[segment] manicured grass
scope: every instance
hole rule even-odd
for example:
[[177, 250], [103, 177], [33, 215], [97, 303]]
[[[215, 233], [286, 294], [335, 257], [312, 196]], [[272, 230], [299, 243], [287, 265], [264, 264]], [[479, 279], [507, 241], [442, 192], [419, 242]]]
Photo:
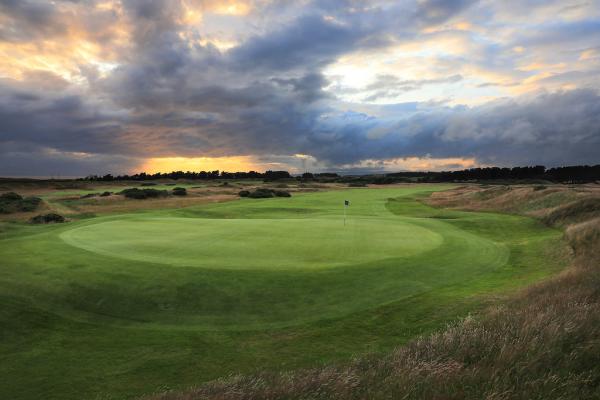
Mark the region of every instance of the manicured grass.
[[[161, 210], [94, 218], [62, 225], [34, 227], [14, 224], [1, 227], [0, 322], [1, 329], [0, 398], [26, 399], [127, 398], [168, 388], [180, 388], [233, 373], [267, 369], [296, 368], [344, 359], [368, 351], [383, 351], [482, 307], [487, 294], [508, 291], [550, 274], [561, 267], [560, 258], [547, 256], [561, 246], [560, 233], [525, 217], [437, 210], [421, 204], [416, 199], [444, 186], [417, 186], [398, 189], [359, 189], [296, 195], [292, 198], [252, 199], [173, 210]], [[347, 225], [343, 226], [343, 199], [350, 200]]]

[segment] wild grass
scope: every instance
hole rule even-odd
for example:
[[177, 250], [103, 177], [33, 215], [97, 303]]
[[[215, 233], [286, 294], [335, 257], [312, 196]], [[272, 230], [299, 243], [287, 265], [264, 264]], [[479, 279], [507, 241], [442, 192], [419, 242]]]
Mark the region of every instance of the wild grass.
[[[594, 192], [585, 199], [546, 209], [539, 209], [546, 223], [566, 226], [565, 238], [573, 250], [574, 256], [572, 264], [560, 274], [531, 286], [479, 315], [468, 317], [433, 334], [421, 337], [385, 355], [362, 356], [349, 363], [285, 373], [265, 373], [227, 378], [181, 392], [169, 392], [148, 397], [147, 400], [336, 399], [486, 399], [490, 400], [517, 399], [600, 399], [600, 218], [596, 217], [599, 207]], [[463, 188], [453, 192], [440, 194], [432, 200], [437, 204], [454, 205], [463, 204], [476, 209], [511, 208], [531, 209], [531, 204], [522, 204], [523, 198], [530, 197], [529, 192], [544, 193], [528, 188], [513, 190], [511, 199], [506, 189], [496, 190], [494, 195], [476, 193], [481, 189]], [[544, 199], [534, 195], [529, 201], [542, 203]], [[563, 198], [571, 198], [572, 193], [565, 193]]]

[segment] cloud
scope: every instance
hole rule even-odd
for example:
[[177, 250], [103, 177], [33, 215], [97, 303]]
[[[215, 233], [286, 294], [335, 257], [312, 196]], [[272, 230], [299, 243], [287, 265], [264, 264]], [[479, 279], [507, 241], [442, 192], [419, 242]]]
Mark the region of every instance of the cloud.
[[[552, 165], [580, 163], [594, 163], [598, 161], [597, 150], [600, 145], [600, 97], [597, 92], [590, 90], [575, 90], [516, 99], [504, 99], [477, 107], [436, 107], [429, 109], [422, 109], [411, 116], [397, 120], [390, 118], [383, 120], [360, 114], [351, 115], [343, 114], [330, 119], [317, 127], [305, 143], [310, 143], [310, 147], [297, 149], [301, 152], [314, 155], [318, 160], [326, 161], [333, 165], [351, 165], [369, 159], [391, 159], [401, 157], [432, 157], [436, 158], [471, 157], [484, 164], [514, 165], [538, 163]], [[377, 136], [368, 134], [380, 128]]]
[[[463, 160], [502, 165], [540, 163], [549, 164], [597, 163], [600, 67], [595, 51], [600, 28], [591, 7], [570, 7], [560, 19], [555, 12], [569, 5], [562, 2], [526, 2], [518, 12], [498, 3], [459, 0], [371, 1], [336, 0], [296, 2], [172, 1], [150, 0], [56, 2], [0, 0], [0, 158], [0, 174], [31, 173], [45, 165], [77, 175], [134, 168], [148, 158], [248, 156], [294, 166], [296, 154], [305, 154], [322, 168], [348, 168], [400, 164], [388, 161], [405, 158]], [[528, 19], [517, 15], [529, 9]], [[434, 165], [460, 165], [440, 162]]]
[[31, 146], [17, 148], [3, 144], [0, 148], [0, 169], [3, 177], [19, 177], [24, 176], [46, 178], [52, 177], [57, 178], [72, 178], [102, 173], [111, 173], [116, 174], [132, 170], [142, 163], [143, 159], [139, 159], [117, 155], [93, 154], [74, 152], [63, 152], [50, 148]]
[[401, 80], [395, 76], [391, 75], [379, 75], [376, 81], [367, 86], [364, 90], [364, 92], [370, 92], [364, 99], [365, 102], [372, 102], [382, 98], [393, 98], [403, 93], [421, 89], [424, 85], [439, 84], [449, 84], [461, 81], [463, 78], [459, 73], [451, 76], [443, 78], [423, 79]]

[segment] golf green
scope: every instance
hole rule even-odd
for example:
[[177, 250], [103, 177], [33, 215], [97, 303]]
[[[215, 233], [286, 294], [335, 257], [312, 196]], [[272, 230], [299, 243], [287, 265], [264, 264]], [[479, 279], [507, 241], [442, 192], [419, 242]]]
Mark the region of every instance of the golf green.
[[402, 256], [409, 257], [437, 247], [443, 242], [443, 237], [435, 232], [407, 222], [369, 218], [352, 219], [345, 226], [340, 219], [326, 218], [286, 219], [210, 219], [188, 218], [136, 218], [88, 225], [63, 232], [60, 236], [66, 243], [103, 255], [133, 260], [182, 266], [241, 269], [323, 268], [355, 264]]
[[[511, 290], [559, 270], [562, 261], [547, 256], [561, 245], [560, 233], [528, 218], [507, 215], [439, 210], [426, 206], [419, 200], [430, 193], [448, 186], [415, 186], [389, 189], [359, 189], [297, 194], [290, 198], [250, 199], [172, 210], [159, 210], [90, 218], [59, 225], [33, 226], [6, 223], [0, 226], [1, 275], [0, 280], [0, 323], [2, 330], [0, 374], [7, 379], [0, 389], [0, 398], [26, 399], [129, 398], [161, 389], [182, 387], [231, 374], [262, 369], [295, 368], [346, 359], [357, 353], [384, 350], [439, 327], [482, 306], [486, 295]], [[350, 202], [344, 225], [344, 199]]]

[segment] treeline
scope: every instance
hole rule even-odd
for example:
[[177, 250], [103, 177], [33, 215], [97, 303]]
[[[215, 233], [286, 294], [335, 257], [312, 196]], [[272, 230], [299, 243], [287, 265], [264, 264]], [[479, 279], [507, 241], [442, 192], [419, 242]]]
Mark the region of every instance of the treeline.
[[110, 174], [101, 176], [97, 175], [92, 175], [88, 176], [83, 180], [96, 181], [115, 181], [119, 180], [126, 181], [140, 181], [166, 179], [175, 180], [181, 179], [196, 180], [237, 179], [235, 180], [252, 179], [256, 179], [270, 181], [284, 179], [291, 179], [293, 178], [288, 171], [267, 171], [263, 173], [254, 171], [244, 172], [230, 172], [215, 170], [213, 171], [202, 171], [198, 172], [188, 171], [175, 171], [167, 173], [160, 173], [148, 174], [144, 172], [132, 175], [120, 175], [114, 176]]
[[367, 183], [381, 184], [405, 182], [478, 182], [482, 181], [489, 182], [525, 182], [546, 181], [558, 183], [586, 183], [600, 181], [600, 165], [585, 166], [574, 166], [558, 167], [547, 169], [543, 166], [533, 166], [506, 168], [496, 167], [475, 168], [453, 171], [429, 172], [402, 172], [379, 175], [358, 177], [358, 181], [368, 181]]
[[506, 168], [496, 167], [474, 168], [455, 171], [427, 172], [406, 172], [366, 175], [346, 175], [342, 176], [336, 173], [313, 173], [307, 172], [299, 176], [294, 177], [287, 171], [267, 171], [263, 173], [254, 171], [244, 172], [209, 171], [191, 172], [177, 171], [166, 173], [122, 175], [114, 176], [109, 174], [103, 176], [91, 175], [83, 180], [96, 181], [141, 181], [165, 179], [176, 180], [180, 179], [193, 180], [223, 180], [232, 179], [239, 180], [250, 179], [267, 181], [290, 180], [328, 182], [386, 184], [405, 182], [447, 182], [488, 181], [547, 181], [561, 183], [584, 183], [600, 181], [600, 164], [592, 166], [572, 166], [558, 167], [547, 169], [543, 166], [533, 166]]
[[478, 181], [501, 180], [545, 180], [553, 182], [568, 183], [585, 183], [589, 182], [600, 181], [600, 165], [589, 166], [586, 165], [582, 166], [574, 166], [558, 167], [547, 169], [543, 166], [516, 167], [510, 168], [491, 167], [466, 169], [458, 171], [445, 171], [437, 173], [428, 173], [424, 178], [430, 178], [436, 181], [446, 182], [459, 181]]

